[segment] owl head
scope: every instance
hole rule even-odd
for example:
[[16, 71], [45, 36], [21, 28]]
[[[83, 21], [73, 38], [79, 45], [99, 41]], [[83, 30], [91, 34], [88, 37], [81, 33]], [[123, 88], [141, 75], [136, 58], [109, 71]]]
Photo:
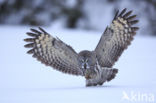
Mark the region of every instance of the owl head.
[[96, 74], [95, 66], [96, 64], [96, 55], [92, 52], [85, 50], [86, 51], [81, 51], [79, 54], [78, 58], [79, 64], [79, 66], [82, 70], [84, 74], [87, 79], [93, 78]]

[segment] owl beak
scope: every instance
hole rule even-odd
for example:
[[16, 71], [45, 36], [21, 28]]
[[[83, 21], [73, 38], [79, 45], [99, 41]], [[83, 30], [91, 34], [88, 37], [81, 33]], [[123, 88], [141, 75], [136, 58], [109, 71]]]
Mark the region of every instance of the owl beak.
[[84, 67], [85, 70], [87, 68], [87, 64], [85, 62]]

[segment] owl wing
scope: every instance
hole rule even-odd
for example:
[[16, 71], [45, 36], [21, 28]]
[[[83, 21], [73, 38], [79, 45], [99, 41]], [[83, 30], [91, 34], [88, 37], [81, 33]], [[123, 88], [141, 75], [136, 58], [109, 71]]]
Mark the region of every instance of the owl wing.
[[39, 29], [40, 31], [33, 29], [30, 30], [33, 32], [28, 32], [27, 35], [33, 37], [31, 38], [27, 38], [23, 40], [29, 43], [24, 46], [27, 48], [32, 48], [26, 53], [30, 54], [34, 55], [32, 56], [34, 57], [42, 63], [48, 66], [50, 66], [57, 70], [61, 71], [61, 72], [70, 74], [79, 75], [84, 75], [78, 66], [78, 61], [77, 59], [78, 55], [74, 50], [73, 48], [66, 44], [64, 42], [57, 38], [55, 38], [49, 34], [41, 28], [39, 26]]
[[106, 28], [106, 29], [102, 35], [98, 44], [96, 48], [95, 47], [95, 52], [97, 56], [97, 59], [99, 63], [102, 67], [112, 67], [113, 65], [118, 59], [122, 53], [130, 44], [133, 39], [133, 37], [136, 33], [136, 31], [140, 28], [136, 27], [131, 27], [139, 21], [137, 20], [135, 20], [136, 15], [131, 15], [132, 11], [126, 12], [126, 8], [122, 10], [121, 13], [117, 12], [110, 26]]

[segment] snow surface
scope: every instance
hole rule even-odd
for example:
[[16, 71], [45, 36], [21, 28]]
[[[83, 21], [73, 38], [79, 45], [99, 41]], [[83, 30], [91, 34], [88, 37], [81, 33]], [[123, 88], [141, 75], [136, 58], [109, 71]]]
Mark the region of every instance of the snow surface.
[[[85, 81], [84, 77], [68, 75], [64, 74], [52, 69], [51, 67], [47, 67], [37, 61], [25, 52], [28, 50], [22, 46], [26, 43], [22, 40], [27, 37], [24, 32], [29, 31], [29, 27], [9, 26], [0, 26], [0, 48], [1, 46], [0, 55], [0, 103], [89, 103], [132, 103], [132, 101], [126, 100], [122, 100], [123, 95], [123, 91], [127, 93], [130, 97], [130, 92], [150, 94], [154, 95], [154, 99], [153, 103], [155, 102], [156, 90], [156, 38], [136, 36], [130, 47], [123, 54], [119, 60], [114, 67], [119, 69], [119, 73], [118, 73], [116, 78], [110, 82], [106, 83], [102, 86], [92, 87], [85, 87]], [[90, 31], [75, 30], [63, 29], [54, 29], [45, 27], [44, 29], [53, 35], [58, 37], [65, 42], [70, 45], [78, 52], [84, 49], [93, 50], [96, 46], [100, 37], [102, 32]], [[150, 101], [139, 101], [139, 100], [134, 103], [146, 103]]]

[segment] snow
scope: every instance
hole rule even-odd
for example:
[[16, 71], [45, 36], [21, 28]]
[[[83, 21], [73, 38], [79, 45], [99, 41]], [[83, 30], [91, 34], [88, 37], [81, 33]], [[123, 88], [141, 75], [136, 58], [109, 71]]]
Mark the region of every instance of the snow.
[[[123, 92], [126, 92], [128, 94], [129, 98], [133, 92], [137, 95], [146, 94], [150, 98], [151, 93], [154, 97], [153, 103], [155, 102], [156, 90], [156, 67], [155, 63], [156, 59], [156, 38], [152, 37], [148, 37], [136, 36], [132, 44], [123, 54], [119, 60], [114, 67], [119, 69], [119, 73], [118, 73], [116, 78], [110, 82], [106, 83], [102, 86], [92, 87], [85, 87], [85, 79], [80, 76], [76, 76], [68, 75], [64, 74], [52, 69], [51, 67], [47, 67], [36, 60], [26, 53], [27, 49], [22, 46], [26, 43], [22, 40], [27, 37], [24, 32], [28, 32], [30, 27], [23, 26], [0, 26], [1, 35], [0, 42], [0, 48], [1, 46], [0, 55], [0, 103], [63, 103], [96, 103], [133, 103], [131, 102], [140, 103], [144, 103], [151, 102], [136, 98], [133, 100], [129, 100], [123, 99]], [[84, 49], [93, 50], [96, 46], [100, 37], [102, 32], [82, 30], [81, 29], [73, 30], [67, 29], [63, 29], [48, 27], [43, 28], [52, 35], [58, 37], [65, 42], [70, 45], [78, 52]]]

